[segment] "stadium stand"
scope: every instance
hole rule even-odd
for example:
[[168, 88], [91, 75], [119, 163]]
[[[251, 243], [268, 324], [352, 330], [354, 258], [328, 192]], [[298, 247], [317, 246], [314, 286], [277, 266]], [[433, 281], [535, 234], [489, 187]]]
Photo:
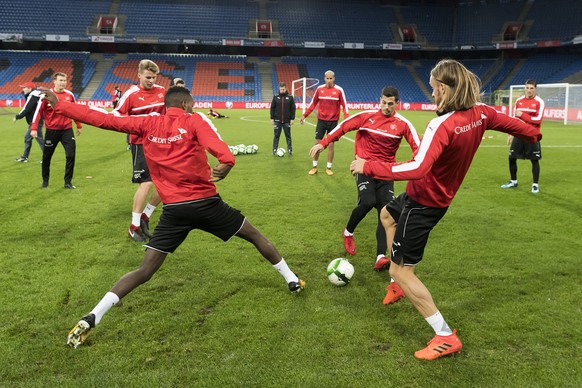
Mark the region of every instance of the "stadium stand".
[[435, 45], [452, 46], [454, 43], [453, 36], [455, 21], [454, 13], [451, 7], [434, 6], [430, 5], [426, 6], [411, 6], [400, 7], [401, 13], [406, 23], [416, 25], [417, 32], [425, 39], [428, 44]]
[[57, 0], [47, 2], [40, 0], [34, 0], [23, 2], [17, 2], [5, 0], [0, 0], [0, 32], [14, 33], [63, 34], [85, 34], [87, 27], [91, 25], [95, 15], [107, 13], [111, 6], [112, 0], [73, 1]]
[[[305, 67], [306, 71], [302, 76], [319, 79], [322, 85], [324, 72], [331, 69], [336, 74], [336, 83], [345, 90], [348, 102], [378, 102], [382, 86], [391, 85], [399, 89], [402, 102], [424, 102], [427, 98], [417, 84], [411, 81], [411, 76], [406, 67], [397, 64], [395, 60], [385, 59], [364, 60], [360, 59], [296, 57], [282, 57], [283, 63], [292, 64]], [[278, 82], [282, 80], [289, 82], [287, 78], [282, 78], [277, 71], [278, 77], [273, 86]]]
[[258, 2], [227, 0], [216, 0], [206, 1], [201, 4], [186, 0], [171, 0], [164, 3], [171, 6], [160, 8], [160, 1], [150, 0], [142, 1], [122, 1], [118, 12], [127, 16], [125, 28], [128, 34], [143, 36], [172, 37], [186, 37], [211, 39], [234, 38], [245, 39], [248, 33], [250, 19], [259, 19], [259, 13]]
[[86, 87], [94, 73], [95, 62], [89, 59], [89, 53], [81, 52], [38, 52], [16, 51], [0, 51], [0, 99], [20, 99], [22, 90], [18, 85], [31, 81], [38, 86], [52, 87], [52, 77], [55, 72], [62, 72], [68, 75], [68, 88], [78, 97], [82, 90]]
[[582, 58], [569, 55], [551, 54], [535, 54], [524, 60], [522, 65], [516, 73], [502, 85], [497, 85], [502, 89], [509, 88], [510, 85], [521, 84], [525, 84], [526, 79], [535, 79], [539, 84], [544, 83], [548, 83], [561, 82], [564, 77], [555, 76], [571, 66], [579, 71], [582, 67]]
[[[444, 56], [482, 58], [462, 61], [484, 81], [483, 89], [487, 94], [534, 77], [540, 83], [561, 82], [582, 70], [582, 60], [574, 44], [570, 54], [536, 50], [533, 43], [544, 40], [561, 43], [582, 34], [582, 2], [566, 0], [468, 0], [448, 1], [320, 0], [210, 0], [202, 2], [187, 0], [104, 0], [71, 2], [60, 0], [48, 3], [37, 0], [18, 3], [0, 0], [0, 34], [27, 33], [51, 41], [46, 35], [57, 34], [66, 44], [67, 34], [76, 34], [85, 40], [75, 42], [78, 46], [116, 49], [124, 47], [114, 45], [90, 46], [85, 30], [95, 21], [95, 15], [114, 11], [124, 17], [128, 42], [136, 37], [161, 41], [157, 46], [130, 46], [158, 51], [164, 42], [181, 42], [180, 37], [209, 40], [215, 46], [206, 52], [244, 53], [252, 44], [242, 48], [223, 46], [223, 39], [239, 39], [247, 44], [251, 20], [267, 17], [274, 21], [288, 47], [281, 51], [282, 59], [273, 62], [271, 73], [259, 73], [258, 65], [243, 55], [155, 54], [129, 54], [126, 58], [105, 54], [112, 64], [100, 80], [93, 80], [96, 62], [85, 52], [50, 52], [0, 51], [0, 99], [21, 98], [19, 84], [32, 80], [40, 85], [50, 86], [52, 73], [62, 71], [69, 75], [69, 86], [78, 97], [92, 79], [92, 86], [85, 91], [94, 100], [109, 100], [114, 86], [119, 85], [124, 90], [136, 83], [137, 61], [150, 57], [162, 67], [158, 83], [167, 87], [174, 76], [184, 79], [198, 101], [263, 101], [262, 83], [276, 91], [281, 80], [290, 87], [292, 80], [307, 77], [322, 79], [325, 70], [335, 70], [338, 84], [344, 88], [350, 102], [376, 102], [381, 85], [392, 84], [400, 89], [403, 101], [427, 102], [431, 99], [426, 87], [429, 72], [440, 52], [419, 50], [422, 45], [445, 47]], [[500, 37], [507, 22], [518, 22], [527, 25], [522, 38], [533, 44], [526, 50], [499, 50], [465, 55], [459, 46], [488, 45]], [[362, 52], [362, 58], [328, 58], [319, 49], [309, 53], [304, 42], [321, 42], [338, 53], [345, 43], [363, 43], [376, 48]], [[397, 41], [393, 25], [413, 25], [420, 38], [416, 51], [382, 50], [382, 44]], [[261, 47], [257, 55], [270, 55], [269, 48]], [[391, 59], [365, 59], [366, 55]], [[175, 50], [186, 49], [175, 44]], [[289, 53], [302, 55], [292, 58]]]
[[562, 40], [571, 39], [577, 35], [582, 34], [582, 26], [581, 22], [582, 12], [582, 2], [578, 1], [562, 0], [554, 0], [550, 1], [534, 1], [528, 14], [527, 18], [534, 22], [529, 33], [529, 40], [533, 41], [551, 39]]
[[510, 21], [517, 21], [524, 6], [524, 2], [504, 2], [502, 3], [494, 3], [458, 6], [457, 17], [457, 29], [454, 41], [459, 45], [472, 45], [487, 44], [493, 42], [496, 36], [500, 36], [504, 23]]
[[163, 87], [169, 87], [172, 79], [176, 77], [182, 78], [185, 82], [186, 87], [190, 89], [195, 99], [201, 101], [231, 101], [236, 102], [261, 100], [261, 86], [255, 63], [247, 63], [246, 56], [173, 54], [134, 54], [128, 54], [127, 60], [114, 61], [111, 67], [104, 76], [92, 99], [101, 100], [108, 100], [115, 86], [119, 86], [122, 91], [126, 90], [137, 82], [137, 72], [139, 60], [147, 58], [154, 61], [161, 68], [156, 82]]
[[368, 1], [356, 0], [334, 2], [333, 4], [309, 0], [296, 0], [286, 2], [280, 1], [271, 3], [267, 1], [267, 12], [268, 18], [277, 20], [283, 40], [296, 41], [311, 41], [324, 42], [328, 44], [363, 43], [379, 45], [386, 42], [392, 41], [392, 34], [390, 30], [390, 23], [398, 23], [392, 7], [382, 7], [377, 4], [372, 4]]

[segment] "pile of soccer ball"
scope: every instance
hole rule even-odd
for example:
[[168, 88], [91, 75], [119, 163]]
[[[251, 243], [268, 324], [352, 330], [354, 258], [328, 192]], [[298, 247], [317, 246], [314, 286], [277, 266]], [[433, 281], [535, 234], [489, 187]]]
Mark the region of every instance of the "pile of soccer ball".
[[255, 154], [257, 153], [259, 148], [256, 144], [247, 145], [241, 144], [233, 146], [229, 146], [229, 147], [234, 156], [240, 155], [249, 154]]
[[330, 262], [327, 268], [327, 273], [329, 281], [333, 284], [337, 286], [343, 286], [347, 285], [350, 281], [354, 274], [355, 270], [353, 266], [347, 259], [341, 258], [337, 258]]

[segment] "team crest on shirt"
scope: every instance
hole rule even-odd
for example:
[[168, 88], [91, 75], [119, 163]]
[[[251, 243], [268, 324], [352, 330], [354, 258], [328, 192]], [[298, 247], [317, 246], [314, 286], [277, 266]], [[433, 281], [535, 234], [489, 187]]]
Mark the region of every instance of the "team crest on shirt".
[[164, 95], [161, 93], [159, 93], [158, 96], [158, 98], [163, 98]]
[[188, 132], [186, 130], [182, 128], [178, 128], [178, 132], [179, 130], [180, 134], [184, 134]]
[[391, 124], [390, 127], [391, 130], [396, 130], [397, 128], [396, 124]]

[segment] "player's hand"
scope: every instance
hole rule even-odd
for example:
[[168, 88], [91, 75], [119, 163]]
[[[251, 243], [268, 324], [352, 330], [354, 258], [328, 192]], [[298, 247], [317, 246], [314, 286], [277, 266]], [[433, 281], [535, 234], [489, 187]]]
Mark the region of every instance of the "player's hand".
[[35, 130], [31, 130], [30, 135], [32, 136], [30, 137], [37, 138], [38, 134], [39, 133]]
[[521, 117], [523, 113], [521, 110], [515, 110], [514, 115], [516, 117]]
[[227, 164], [221, 163], [213, 167], [210, 182], [216, 182], [225, 178], [228, 174], [233, 166]]
[[82, 132], [82, 128], [77, 128], [76, 131], [76, 136], [79, 136]]
[[44, 97], [53, 108], [54, 109], [58, 102], [59, 102], [57, 97], [49, 88], [43, 87], [38, 87], [37, 89], [41, 91], [44, 96]]
[[306, 117], [302, 116], [299, 121], [300, 121], [300, 124], [303, 125], [305, 120], [305, 118]]
[[507, 140], [507, 145], [511, 145], [512, 141], [514, 137], [512, 135], [508, 135]]
[[309, 154], [311, 158], [313, 158], [321, 152], [324, 148], [321, 144], [316, 144], [310, 149]]
[[365, 159], [359, 158], [356, 154], [356, 159], [350, 163], [350, 171], [352, 175], [361, 174], [363, 174], [364, 165], [366, 161]]

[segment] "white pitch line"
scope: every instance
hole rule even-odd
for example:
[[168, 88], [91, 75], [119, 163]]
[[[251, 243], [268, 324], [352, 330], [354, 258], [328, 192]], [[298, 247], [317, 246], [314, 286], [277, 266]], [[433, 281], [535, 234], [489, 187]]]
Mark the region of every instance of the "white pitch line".
[[[582, 145], [547, 145], [542, 143], [543, 148], [582, 148]], [[244, 121], [255, 122], [270, 122], [270, 120], [260, 119], [253, 119], [260, 116], [244, 116], [240, 119]], [[489, 145], [481, 144], [480, 147], [487, 148], [509, 148], [509, 145]], [[356, 141], [346, 136], [341, 137], [353, 143]], [[317, 126], [311, 122], [305, 121], [305, 123], [314, 127]]]

